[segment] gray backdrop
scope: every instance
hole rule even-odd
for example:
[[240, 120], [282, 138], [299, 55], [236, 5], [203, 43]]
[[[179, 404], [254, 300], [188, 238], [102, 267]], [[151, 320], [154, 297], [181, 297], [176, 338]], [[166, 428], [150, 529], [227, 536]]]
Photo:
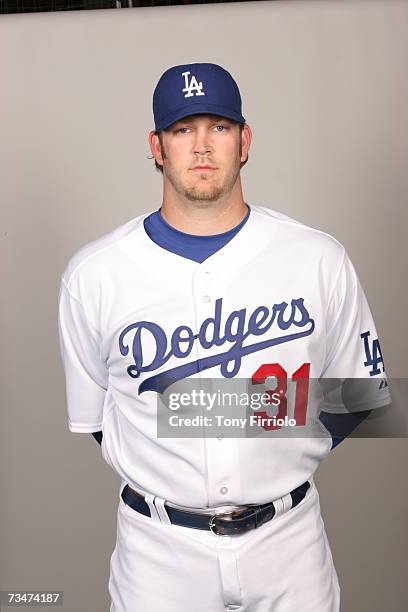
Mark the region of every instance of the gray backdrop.
[[[210, 60], [229, 68], [240, 84], [246, 116], [254, 131], [253, 147], [243, 177], [247, 202], [266, 205], [334, 235], [349, 250], [373, 311], [389, 376], [407, 377], [406, 211], [408, 134], [407, 115], [408, 3], [402, 0], [256, 2], [229, 4], [2, 16], [0, 20], [1, 118], [0, 126], [2, 309], [0, 468], [0, 589], [64, 589], [66, 612], [108, 610], [109, 559], [115, 543], [118, 478], [101, 457], [99, 446], [90, 434], [70, 434], [67, 429], [64, 382], [57, 337], [57, 300], [60, 275], [67, 261], [80, 246], [147, 210], [160, 206], [161, 180], [148, 157], [147, 132], [152, 127], [151, 94], [159, 75], [172, 64]], [[407, 440], [354, 439], [343, 442], [320, 467], [316, 476], [324, 518], [342, 589], [342, 612], [404, 612], [407, 608]]]

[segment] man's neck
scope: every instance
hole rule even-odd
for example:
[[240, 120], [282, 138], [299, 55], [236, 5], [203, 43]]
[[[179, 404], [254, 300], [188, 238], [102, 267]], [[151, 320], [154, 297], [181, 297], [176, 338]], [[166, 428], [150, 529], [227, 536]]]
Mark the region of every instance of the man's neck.
[[182, 232], [194, 235], [212, 235], [224, 233], [237, 226], [245, 217], [249, 209], [243, 200], [241, 191], [236, 197], [212, 202], [206, 201], [200, 201], [194, 202], [186, 200], [183, 198], [164, 198], [160, 211], [162, 217], [169, 225]]

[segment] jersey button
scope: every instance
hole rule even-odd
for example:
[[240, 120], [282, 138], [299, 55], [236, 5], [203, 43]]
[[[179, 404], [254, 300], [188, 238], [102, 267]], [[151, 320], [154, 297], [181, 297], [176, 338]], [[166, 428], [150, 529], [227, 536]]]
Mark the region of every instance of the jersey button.
[[220, 488], [220, 493], [224, 495], [228, 493], [228, 488], [224, 486]]
[[208, 295], [204, 295], [203, 297], [203, 301], [207, 303], [209, 303], [211, 301], [211, 297]]
[[217, 439], [221, 441], [222, 440], [224, 439], [224, 434], [221, 433], [217, 438]]

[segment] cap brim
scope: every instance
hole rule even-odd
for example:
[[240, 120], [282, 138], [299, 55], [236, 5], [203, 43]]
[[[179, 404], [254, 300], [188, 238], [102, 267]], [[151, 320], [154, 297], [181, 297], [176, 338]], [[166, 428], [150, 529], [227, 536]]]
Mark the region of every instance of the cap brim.
[[156, 131], [160, 131], [166, 129], [177, 121], [186, 117], [200, 114], [211, 115], [215, 115], [227, 118], [240, 123], [245, 123], [245, 118], [240, 114], [234, 112], [227, 108], [216, 105], [211, 105], [207, 104], [194, 104], [188, 109], [185, 107], [168, 115], [155, 126]]

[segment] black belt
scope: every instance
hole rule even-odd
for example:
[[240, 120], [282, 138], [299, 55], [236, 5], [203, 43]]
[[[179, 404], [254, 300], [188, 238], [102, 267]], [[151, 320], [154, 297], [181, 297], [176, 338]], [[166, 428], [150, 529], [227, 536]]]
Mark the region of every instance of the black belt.
[[[258, 527], [273, 518], [276, 512], [273, 502], [269, 502], [264, 504], [251, 506], [242, 506], [242, 509], [212, 515], [181, 510], [169, 506], [164, 503], [167, 513], [172, 524], [192, 528], [212, 531], [215, 535], [228, 535], [241, 534]], [[121, 496], [124, 502], [136, 511], [151, 518], [150, 509], [143, 496], [134, 490], [127, 484], [122, 491]], [[311, 484], [307, 481], [290, 492], [293, 508], [303, 500]]]

